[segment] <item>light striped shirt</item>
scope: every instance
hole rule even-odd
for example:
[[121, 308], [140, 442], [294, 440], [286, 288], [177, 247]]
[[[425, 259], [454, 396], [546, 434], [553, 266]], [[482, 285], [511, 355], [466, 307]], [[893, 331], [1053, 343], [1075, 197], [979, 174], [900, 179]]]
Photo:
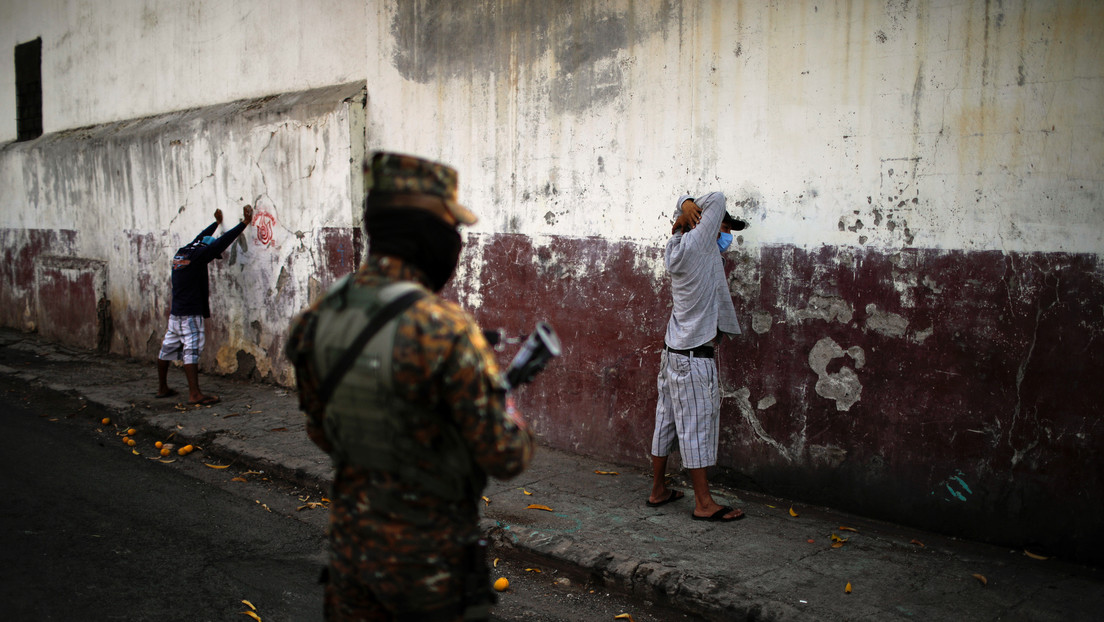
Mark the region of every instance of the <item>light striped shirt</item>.
[[[741, 333], [732, 299], [724, 272], [723, 263], [716, 241], [726, 209], [726, 198], [722, 192], [712, 192], [693, 200], [702, 209], [701, 220], [694, 229], [686, 233], [676, 232], [668, 241], [665, 252], [665, 265], [671, 278], [673, 305], [665, 336], [666, 345], [675, 349], [689, 349], [709, 343], [716, 337], [718, 331], [733, 335]], [[675, 218], [681, 213], [681, 204], [692, 196], [682, 195], [676, 205]]]

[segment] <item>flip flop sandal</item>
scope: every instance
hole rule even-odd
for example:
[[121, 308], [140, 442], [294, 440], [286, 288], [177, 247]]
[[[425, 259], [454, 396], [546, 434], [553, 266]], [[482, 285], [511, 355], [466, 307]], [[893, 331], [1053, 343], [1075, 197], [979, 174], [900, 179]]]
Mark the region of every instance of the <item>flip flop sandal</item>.
[[731, 522], [745, 518], [745, 514], [741, 513], [735, 517], [725, 518], [725, 515], [735, 510], [734, 508], [725, 506], [718, 510], [711, 515], [706, 517], [703, 517], [692, 514], [693, 520], [716, 522]]
[[646, 504], [649, 507], [659, 507], [669, 503], [680, 499], [684, 497], [684, 492], [676, 490], [671, 490], [669, 496], [662, 501], [656, 502], [647, 501]]

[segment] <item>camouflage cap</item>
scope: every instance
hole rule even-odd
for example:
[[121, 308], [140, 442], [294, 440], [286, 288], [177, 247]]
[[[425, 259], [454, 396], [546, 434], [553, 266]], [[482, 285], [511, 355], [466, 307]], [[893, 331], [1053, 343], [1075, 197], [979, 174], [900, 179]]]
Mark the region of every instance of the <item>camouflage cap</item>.
[[364, 164], [365, 188], [372, 193], [399, 194], [421, 194], [439, 197], [448, 211], [456, 220], [458, 224], [470, 225], [477, 222], [477, 216], [457, 201], [458, 175], [455, 169], [444, 164], [408, 155], [383, 152], [376, 152]]

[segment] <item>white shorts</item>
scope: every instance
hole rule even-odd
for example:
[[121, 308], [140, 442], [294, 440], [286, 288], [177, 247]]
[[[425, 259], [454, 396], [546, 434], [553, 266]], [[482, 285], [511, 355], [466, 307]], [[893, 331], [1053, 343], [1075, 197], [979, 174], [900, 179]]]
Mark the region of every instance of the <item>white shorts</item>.
[[677, 448], [680, 452], [684, 468], [692, 469], [709, 467], [715, 465], [719, 440], [719, 416], [720, 398], [715, 359], [671, 353], [664, 348], [661, 355], [655, 423], [651, 452], [655, 457], [665, 457]]
[[170, 315], [168, 327], [164, 337], [159, 356], [160, 360], [182, 360], [184, 364], [198, 364], [200, 354], [205, 344], [205, 325], [203, 316], [180, 316]]

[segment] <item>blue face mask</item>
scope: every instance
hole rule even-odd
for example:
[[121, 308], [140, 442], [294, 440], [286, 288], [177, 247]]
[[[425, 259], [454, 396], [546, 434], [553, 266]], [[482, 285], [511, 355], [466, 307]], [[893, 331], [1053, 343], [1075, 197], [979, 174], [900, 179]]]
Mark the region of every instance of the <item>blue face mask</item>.
[[204, 244], [209, 245], [213, 244], [216, 240], [217, 239], [212, 236], [205, 236], [200, 240]]
[[720, 252], [724, 252], [731, 245], [733, 238], [732, 233], [720, 232], [720, 236], [717, 240], [717, 244], [719, 248]]

